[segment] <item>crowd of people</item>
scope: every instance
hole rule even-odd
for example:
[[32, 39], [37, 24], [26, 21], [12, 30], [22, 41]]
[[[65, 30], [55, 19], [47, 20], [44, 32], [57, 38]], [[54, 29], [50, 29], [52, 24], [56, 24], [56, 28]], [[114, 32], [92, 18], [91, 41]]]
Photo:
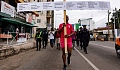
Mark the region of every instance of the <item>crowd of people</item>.
[[[60, 49], [62, 50], [62, 54], [63, 64], [64, 64], [63, 66], [63, 70], [67, 70], [66, 69], [68, 63], [69, 66], [70, 62], [70, 58], [72, 54], [72, 49], [74, 50], [76, 44], [79, 48], [80, 45], [82, 51], [82, 49], [83, 49], [86, 55], [87, 53], [88, 55], [87, 48], [87, 47], [89, 43], [90, 36], [89, 31], [86, 27], [86, 25], [83, 25], [83, 28], [81, 27], [75, 31], [74, 30], [73, 26], [68, 22], [69, 18], [66, 14], [66, 23], [67, 24], [63, 23], [60, 24], [58, 29], [54, 30], [54, 28], [50, 28], [52, 29], [48, 32], [46, 28], [45, 27], [44, 31], [38, 30], [38, 31], [35, 36], [36, 42], [36, 47], [37, 47], [36, 51], [40, 50], [38, 51], [40, 51], [41, 47], [41, 41], [43, 45], [43, 48], [45, 48], [45, 50], [48, 43], [48, 37], [50, 40], [50, 45], [52, 50], [53, 48], [56, 44], [56, 47], [59, 51]], [[66, 63], [66, 58], [65, 47], [65, 43], [64, 39], [67, 38], [67, 50], [68, 54], [67, 58], [67, 65]], [[66, 27], [66, 35], [64, 35], [64, 27]]]

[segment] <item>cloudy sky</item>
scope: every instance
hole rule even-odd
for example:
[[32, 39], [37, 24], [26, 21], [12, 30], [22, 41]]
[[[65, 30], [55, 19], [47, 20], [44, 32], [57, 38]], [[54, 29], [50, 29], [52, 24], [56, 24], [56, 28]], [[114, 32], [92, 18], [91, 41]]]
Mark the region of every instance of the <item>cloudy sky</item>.
[[[100, 27], [102, 27], [106, 25], [104, 23], [108, 22], [107, 21], [107, 10], [69, 10], [71, 11], [67, 11], [67, 15], [69, 15], [70, 19], [70, 21], [68, 22], [72, 23], [76, 23], [77, 22], [79, 18], [91, 18], [92, 17], [95, 22], [95, 28]], [[118, 9], [120, 8], [120, 0], [74, 0], [77, 1], [110, 1], [111, 10], [110, 10], [112, 13], [115, 7]], [[63, 20], [64, 19], [59, 17], [61, 17], [62, 16], [63, 17], [63, 13], [62, 10], [60, 14], [60, 11], [56, 11], [58, 12], [54, 12], [58, 15], [56, 16], [55, 14], [55, 18], [57, 19], [54, 19], [61, 22], [61, 19]], [[54, 0], [57, 1], [64, 1], [62, 0]], [[65, 0], [68, 1], [75, 1], [73, 0]]]

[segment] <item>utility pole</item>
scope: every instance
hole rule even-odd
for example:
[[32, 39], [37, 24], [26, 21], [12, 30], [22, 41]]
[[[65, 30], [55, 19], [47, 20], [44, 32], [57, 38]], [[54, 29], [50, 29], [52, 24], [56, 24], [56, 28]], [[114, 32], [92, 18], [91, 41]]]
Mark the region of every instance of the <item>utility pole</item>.
[[89, 20], [89, 32], [90, 30], [90, 18]]
[[110, 37], [109, 26], [109, 17], [110, 13], [108, 9], [108, 41], [110, 41]]

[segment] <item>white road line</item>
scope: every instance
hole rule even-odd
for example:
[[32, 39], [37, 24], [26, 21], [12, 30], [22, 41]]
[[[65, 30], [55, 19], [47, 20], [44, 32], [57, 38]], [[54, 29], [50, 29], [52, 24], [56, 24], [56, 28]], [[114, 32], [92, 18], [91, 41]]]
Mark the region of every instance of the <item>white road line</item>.
[[95, 70], [100, 70], [90, 61], [81, 53], [75, 48], [76, 51], [88, 62], [94, 69]]
[[96, 44], [92, 43], [88, 43], [90, 44], [100, 46], [105, 48], [114, 49], [114, 48], [107, 46]]

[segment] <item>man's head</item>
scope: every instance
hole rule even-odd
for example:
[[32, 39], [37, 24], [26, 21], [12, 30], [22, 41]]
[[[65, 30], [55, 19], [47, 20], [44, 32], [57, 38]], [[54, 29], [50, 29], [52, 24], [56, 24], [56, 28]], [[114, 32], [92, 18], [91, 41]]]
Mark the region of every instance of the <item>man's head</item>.
[[68, 22], [69, 18], [67, 14], [66, 17], [66, 22]]
[[80, 27], [80, 30], [82, 30], [82, 27]]
[[86, 27], [86, 25], [83, 25], [84, 30]]
[[48, 29], [44, 28], [44, 32], [45, 31]]

